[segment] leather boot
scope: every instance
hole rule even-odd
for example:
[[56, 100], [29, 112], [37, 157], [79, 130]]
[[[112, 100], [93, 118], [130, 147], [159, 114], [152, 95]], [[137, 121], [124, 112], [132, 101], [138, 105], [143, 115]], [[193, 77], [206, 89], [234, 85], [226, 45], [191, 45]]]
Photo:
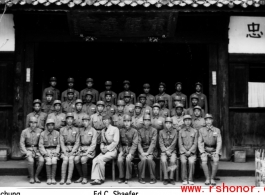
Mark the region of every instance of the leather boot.
[[35, 175], [35, 182], [37, 183], [41, 183], [39, 179], [38, 178], [39, 175], [43, 167], [44, 163], [44, 161], [39, 161], [38, 164], [37, 169]]
[[202, 163], [202, 166], [204, 174], [206, 178], [205, 185], [209, 185], [210, 184], [210, 180], [208, 167], [206, 163]]
[[51, 183], [51, 166], [53, 165], [46, 165], [46, 170], [47, 178], [47, 182], [46, 182], [49, 186]]
[[56, 183], [57, 185], [56, 179], [55, 181], [56, 176], [57, 164], [52, 164], [52, 168], [51, 177], [51, 183], [55, 185]]
[[28, 166], [29, 178], [30, 178], [29, 181], [32, 185], [33, 184], [35, 183], [34, 176], [34, 163], [32, 162], [28, 162]]
[[84, 184], [88, 183], [87, 176], [87, 163], [83, 164], [82, 163], [82, 167], [83, 177], [82, 184]]
[[74, 163], [69, 163], [68, 173], [68, 177], [66, 183], [68, 185], [72, 184], [71, 183], [72, 176], [74, 168]]
[[67, 169], [67, 164], [65, 163], [62, 164], [61, 173], [61, 179], [60, 183], [62, 186], [65, 182], [66, 173]]
[[81, 163], [80, 162], [76, 164], [75, 165], [75, 166], [77, 170], [80, 177], [79, 179], [74, 182], [77, 183], [81, 183], [83, 179], [83, 177]]

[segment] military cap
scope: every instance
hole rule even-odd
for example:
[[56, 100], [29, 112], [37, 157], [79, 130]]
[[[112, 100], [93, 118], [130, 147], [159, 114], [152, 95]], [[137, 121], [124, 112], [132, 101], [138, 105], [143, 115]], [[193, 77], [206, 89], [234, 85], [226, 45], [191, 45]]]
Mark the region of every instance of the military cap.
[[165, 102], [165, 100], [163, 96], [159, 96], [158, 101], [158, 102], [163, 101]]
[[37, 99], [36, 98], [33, 102], [33, 105], [37, 104], [41, 104], [41, 100]]
[[103, 120], [107, 120], [107, 119], [111, 120], [111, 115], [107, 114], [103, 116], [102, 119]]
[[131, 116], [130, 116], [126, 114], [126, 115], [123, 116], [123, 121], [131, 121]]
[[192, 117], [189, 115], [184, 115], [183, 117], [183, 121], [186, 119], [190, 119], [191, 121]]
[[124, 100], [118, 100], [117, 105], [120, 106], [125, 106], [125, 104]]
[[37, 123], [38, 121], [38, 119], [36, 118], [37, 117], [31, 116], [29, 121], [32, 122]]
[[70, 117], [74, 118], [74, 117], [73, 113], [69, 112], [66, 114], [66, 118]]
[[67, 82], [70, 83], [74, 83], [74, 78], [70, 78], [72, 77], [68, 78]]
[[181, 99], [182, 101], [181, 96], [175, 96], [174, 99], [174, 101], [181, 101]]
[[145, 114], [143, 118], [143, 120], [151, 120], [151, 116], [149, 114]]
[[89, 78], [85, 81], [88, 82], [93, 82], [93, 79], [91, 78]]
[[51, 77], [50, 79], [50, 83], [52, 81], [57, 81], [56, 77]]
[[97, 104], [95, 105], [99, 106], [100, 105], [105, 106], [105, 105], [104, 101], [97, 101]]
[[206, 119], [209, 118], [213, 119], [213, 118], [212, 114], [209, 114], [207, 113], [204, 118]]
[[200, 85], [201, 86], [203, 85], [199, 82], [198, 82], [194, 84], [196, 85], [194, 86]]
[[143, 88], [150, 88], [150, 84], [146, 83], [143, 85]]
[[141, 98], [145, 98], [146, 100], [146, 95], [144, 94], [140, 94], [139, 96], [139, 100]]
[[89, 95], [93, 97], [93, 93], [91, 91], [87, 91], [86, 94], [87, 95]]
[[199, 106], [195, 106], [193, 109], [193, 110], [197, 109], [201, 110], [203, 109]]
[[139, 102], [138, 101], [135, 105], [135, 107], [139, 107], [142, 108], [142, 104]]
[[53, 104], [53, 105], [60, 104], [61, 106], [61, 101], [59, 100], [55, 100]]
[[67, 94], [72, 93], [74, 94], [74, 89], [68, 89], [67, 92]]
[[54, 119], [50, 118], [48, 120], [47, 118], [46, 125], [51, 123], [55, 124], [55, 123]]
[[191, 99], [195, 99], [199, 100], [199, 97], [195, 94], [194, 93], [191, 97]]
[[75, 102], [75, 105], [79, 103], [83, 104], [81, 103], [83, 103], [81, 99], [77, 99]]
[[178, 103], [175, 107], [176, 108], [184, 108], [184, 105], [182, 103]]
[[82, 117], [82, 120], [90, 120], [90, 116], [86, 114]]
[[176, 82], [175, 85], [176, 87], [178, 84], [182, 85], [182, 83], [180, 82]]
[[156, 103], [154, 103], [152, 107], [152, 108], [157, 107], [160, 109], [161, 108], [160, 104]]
[[170, 117], [166, 117], [165, 122], [171, 122], [172, 124], [172, 118]]
[[131, 97], [131, 93], [127, 91], [124, 93], [124, 97]]
[[48, 90], [46, 93], [46, 97], [48, 95], [52, 95], [53, 97], [53, 91], [52, 90]]
[[122, 83], [125, 84], [130, 84], [130, 81], [126, 80]]
[[111, 86], [112, 84], [112, 82], [110, 81], [106, 81], [105, 84], [107, 86]]
[[159, 86], [163, 85], [162, 86], [166, 87], [166, 84], [162, 82], [161, 83], [160, 81]]
[[106, 91], [105, 94], [105, 96], [109, 95], [112, 96], [112, 92], [110, 91]]

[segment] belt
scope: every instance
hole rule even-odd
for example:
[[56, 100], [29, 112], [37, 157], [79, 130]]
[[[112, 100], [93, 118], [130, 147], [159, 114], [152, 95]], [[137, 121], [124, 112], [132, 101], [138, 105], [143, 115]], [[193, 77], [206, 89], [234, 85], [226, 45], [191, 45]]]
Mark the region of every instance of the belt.
[[122, 146], [127, 146], [131, 147], [132, 145], [132, 143], [126, 144], [122, 143]]
[[79, 145], [82, 147], [83, 146], [90, 146], [92, 144], [85, 144], [87, 145], [84, 144]]
[[37, 147], [39, 145], [26, 145], [26, 147]]
[[65, 143], [66, 146], [74, 146], [74, 143], [66, 142], [68, 143]]
[[102, 131], [104, 128], [100, 129], [94, 129], [97, 131]]
[[58, 146], [43, 146], [46, 148], [56, 148]]
[[206, 147], [212, 148], [216, 148], [216, 145], [211, 145], [205, 144]]

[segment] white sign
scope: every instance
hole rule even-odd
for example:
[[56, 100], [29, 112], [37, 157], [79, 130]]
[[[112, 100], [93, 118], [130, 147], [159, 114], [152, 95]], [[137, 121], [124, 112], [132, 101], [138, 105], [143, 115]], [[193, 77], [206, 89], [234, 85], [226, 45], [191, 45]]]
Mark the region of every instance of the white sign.
[[30, 82], [30, 68], [26, 68], [26, 82]]
[[212, 85], [216, 85], [217, 83], [216, 71], [212, 71]]
[[255, 17], [235, 16], [231, 16], [230, 18], [229, 31], [229, 53], [265, 53], [265, 17]]
[[15, 32], [14, 27], [13, 14], [0, 14], [0, 51], [15, 51]]

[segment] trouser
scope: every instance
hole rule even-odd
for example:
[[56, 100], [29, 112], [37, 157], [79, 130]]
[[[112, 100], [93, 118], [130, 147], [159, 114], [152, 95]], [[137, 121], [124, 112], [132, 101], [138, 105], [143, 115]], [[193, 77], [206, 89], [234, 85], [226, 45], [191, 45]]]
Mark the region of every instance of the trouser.
[[64, 180], [66, 176], [67, 167], [68, 165], [68, 175], [67, 179], [70, 179], [71, 180], [74, 168], [74, 157], [76, 156], [69, 156], [69, 157], [64, 155], [63, 153], [61, 157], [63, 160], [61, 172], [61, 179]]
[[[176, 161], [177, 157], [175, 152], [171, 153], [171, 156], [167, 156], [166, 153], [161, 153], [161, 167], [164, 175], [164, 179], [174, 179], [174, 174], [176, 167], [177, 169]], [[169, 178], [168, 176], [169, 174]]]
[[[204, 173], [205, 176], [208, 181], [210, 178], [213, 179], [215, 178], [218, 168], [219, 158], [219, 154], [208, 153], [206, 152], [201, 155], [202, 166]], [[213, 161], [212, 166], [210, 162], [209, 164], [211, 166], [213, 167], [208, 167], [207, 163], [208, 161], [208, 159]], [[209, 173], [209, 169], [211, 169], [212, 168], [211, 175], [211, 177]]]
[[[119, 171], [119, 178], [124, 178], [125, 176], [125, 179], [131, 179], [132, 175], [132, 164], [131, 160], [132, 161], [134, 157], [132, 154], [130, 158], [127, 156], [129, 154], [125, 154], [121, 155], [121, 153], [118, 155], [117, 164]], [[123, 165], [125, 164], [125, 166]], [[124, 162], [125, 160], [125, 163]]]
[[[189, 156], [184, 155], [186, 154], [182, 154], [180, 155], [181, 167], [181, 176], [183, 181], [187, 181], [188, 178], [189, 181], [193, 181], [193, 174], [194, 176], [195, 167], [196, 155], [193, 154]], [[188, 160], [189, 173], [188, 175], [187, 171], [187, 162]]]
[[34, 162], [37, 161], [37, 167], [35, 175], [35, 177], [39, 177], [38, 176], [40, 173], [43, 167], [44, 163], [44, 159], [40, 154], [36, 155], [35, 154], [34, 152], [30, 151], [32, 153], [26, 158], [28, 162], [28, 170], [30, 178], [34, 178]]
[[105, 163], [115, 158], [116, 158], [117, 154], [117, 149], [112, 150], [114, 151], [109, 151], [106, 153], [105, 154], [101, 153], [95, 158], [93, 160], [91, 175], [91, 179], [94, 180], [98, 179], [99, 180], [105, 180]]
[[93, 159], [91, 157], [87, 156], [75, 156], [74, 161], [75, 165], [80, 177], [88, 178], [87, 177], [87, 162], [89, 159]]
[[140, 154], [139, 153], [139, 157], [141, 161], [138, 163], [139, 175], [140, 178], [145, 178], [145, 172], [146, 166], [148, 166], [150, 174], [150, 178], [153, 179], [157, 178], [155, 176], [155, 165], [156, 167], [154, 160], [153, 161], [154, 156], [152, 155], [148, 155], [147, 158], [143, 156]]

